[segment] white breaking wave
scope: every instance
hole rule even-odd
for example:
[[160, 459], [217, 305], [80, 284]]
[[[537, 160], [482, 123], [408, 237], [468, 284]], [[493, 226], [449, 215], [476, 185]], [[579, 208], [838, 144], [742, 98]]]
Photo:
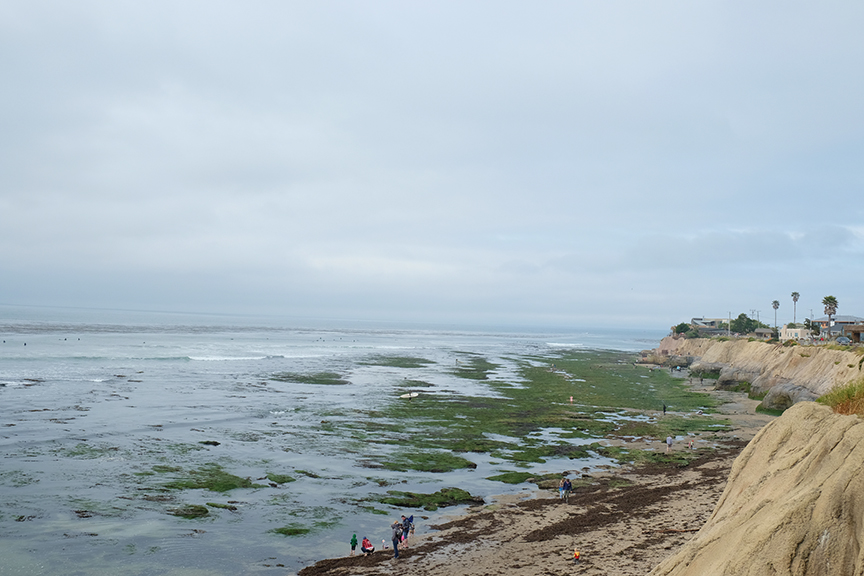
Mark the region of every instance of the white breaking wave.
[[260, 360], [267, 359], [269, 356], [257, 356], [239, 357], [217, 356], [189, 356], [189, 360], [200, 361], [241, 361]]

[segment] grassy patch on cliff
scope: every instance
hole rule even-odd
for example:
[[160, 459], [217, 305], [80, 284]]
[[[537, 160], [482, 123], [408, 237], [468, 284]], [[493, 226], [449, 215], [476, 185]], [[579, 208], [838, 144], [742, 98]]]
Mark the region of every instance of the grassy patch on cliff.
[[817, 399], [817, 402], [831, 407], [833, 411], [839, 414], [864, 416], [864, 378], [860, 378], [844, 386], [838, 387]]

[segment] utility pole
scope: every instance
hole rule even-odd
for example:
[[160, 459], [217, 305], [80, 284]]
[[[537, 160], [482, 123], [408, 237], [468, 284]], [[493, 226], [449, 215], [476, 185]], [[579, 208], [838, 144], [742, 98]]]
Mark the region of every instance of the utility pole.
[[731, 311], [728, 312], [727, 329], [727, 337], [731, 337]]

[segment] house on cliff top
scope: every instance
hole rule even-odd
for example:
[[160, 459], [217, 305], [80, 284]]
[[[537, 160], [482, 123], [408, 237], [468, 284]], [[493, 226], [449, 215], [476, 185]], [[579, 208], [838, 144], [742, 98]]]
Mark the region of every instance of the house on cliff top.
[[757, 338], [761, 338], [766, 340], [773, 337], [773, 330], [769, 328], [758, 328], [754, 330], [754, 333]]
[[722, 318], [691, 318], [690, 326], [702, 337], [708, 337], [722, 335], [728, 332], [727, 331], [728, 319]]
[[695, 328], [720, 328], [721, 324], [725, 324], [729, 321], [725, 318], [692, 318], [690, 324]]
[[811, 338], [811, 331], [801, 326], [790, 328], [788, 324], [785, 324], [780, 331], [780, 340], [784, 341], [789, 340], [794, 340]]
[[[832, 336], [842, 335], [847, 333], [846, 329], [858, 325], [864, 324], [864, 318], [850, 315], [837, 315], [832, 318], [832, 324], [830, 331]], [[825, 333], [829, 330], [828, 321], [828, 316], [813, 320], [812, 324], [818, 324], [820, 328], [820, 333]]]

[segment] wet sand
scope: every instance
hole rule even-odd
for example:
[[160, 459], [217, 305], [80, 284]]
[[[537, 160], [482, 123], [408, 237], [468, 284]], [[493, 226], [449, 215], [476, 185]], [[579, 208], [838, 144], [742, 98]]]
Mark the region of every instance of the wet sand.
[[[717, 417], [731, 420], [732, 429], [710, 439], [713, 449], [707, 449], [708, 438], [695, 443], [701, 456], [684, 468], [661, 466], [626, 467], [592, 475], [594, 484], [576, 489], [566, 504], [550, 490], [538, 490], [533, 498], [515, 495], [494, 498], [493, 503], [434, 527], [437, 531], [417, 538], [394, 560], [392, 550], [378, 551], [368, 557], [358, 556], [323, 560], [300, 571], [298, 576], [399, 575], [426, 576], [539, 576], [569, 574], [600, 575], [644, 575], [666, 557], [676, 552], [707, 520], [722, 493], [733, 461], [747, 443], [772, 417], [754, 413], [759, 401], [748, 400], [744, 394], [710, 390], [714, 383], [701, 385], [696, 381], [692, 388], [710, 393], [726, 401]], [[572, 561], [574, 548], [583, 556], [578, 564]], [[687, 450], [686, 445], [676, 445], [675, 450]], [[620, 439], [608, 444], [621, 444]]]

